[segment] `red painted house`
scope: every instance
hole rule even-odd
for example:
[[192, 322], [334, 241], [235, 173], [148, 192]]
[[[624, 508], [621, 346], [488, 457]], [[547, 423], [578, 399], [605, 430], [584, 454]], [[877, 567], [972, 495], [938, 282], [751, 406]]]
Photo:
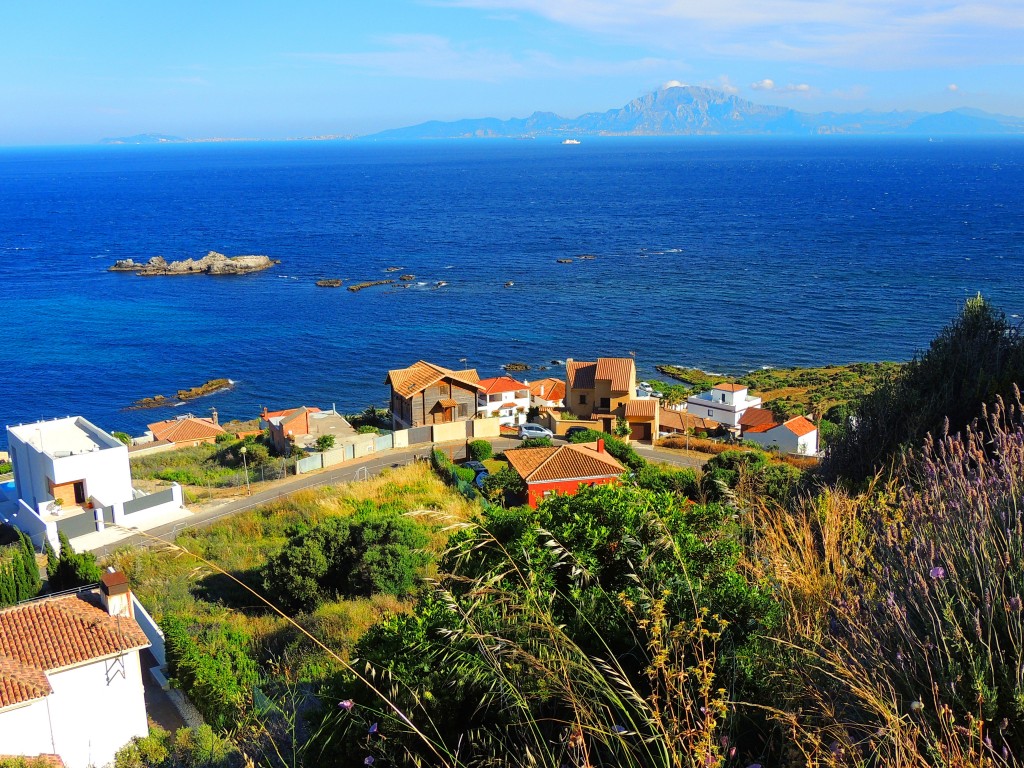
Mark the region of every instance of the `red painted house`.
[[552, 447], [510, 449], [504, 453], [509, 465], [525, 480], [529, 505], [534, 508], [545, 498], [555, 493], [575, 495], [581, 485], [597, 485], [617, 482], [624, 469], [616, 459], [606, 452], [603, 439], [593, 443], [569, 444]]

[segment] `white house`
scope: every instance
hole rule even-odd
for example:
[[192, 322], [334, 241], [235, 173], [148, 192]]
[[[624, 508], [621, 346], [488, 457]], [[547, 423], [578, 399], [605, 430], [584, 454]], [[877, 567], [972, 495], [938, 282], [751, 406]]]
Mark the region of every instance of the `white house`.
[[686, 402], [686, 411], [695, 416], [712, 420], [729, 427], [738, 427], [740, 420], [747, 409], [760, 406], [762, 401], [760, 397], [750, 396], [745, 385], [723, 383], [714, 386], [711, 390], [690, 396]]
[[531, 405], [537, 407], [561, 408], [564, 404], [565, 392], [565, 382], [555, 378], [546, 378], [527, 383], [530, 393]]
[[0, 519], [27, 533], [39, 548], [47, 537], [54, 547], [58, 548], [58, 530], [63, 529], [70, 538], [103, 529], [107, 523], [134, 525], [182, 509], [182, 491], [177, 484], [157, 493], [145, 494], [133, 491], [127, 446], [82, 417], [68, 417], [6, 428], [14, 475], [14, 489], [0, 488]]
[[781, 423], [775, 422], [766, 422], [743, 428], [742, 439], [752, 441], [766, 448], [775, 448], [784, 453], [807, 455], [815, 455], [818, 451], [818, 434], [815, 425], [803, 416], [796, 416]]
[[477, 412], [485, 418], [497, 416], [501, 425], [514, 426], [527, 422], [526, 414], [531, 405], [529, 388], [526, 384], [507, 377], [498, 377], [494, 378], [482, 379], [478, 382], [479, 389], [477, 396]]
[[35, 600], [0, 610], [0, 753], [22, 756], [57, 754], [68, 768], [102, 766], [113, 761], [115, 752], [135, 737], [149, 734], [139, 651], [151, 645], [133, 616], [130, 586], [122, 573], [105, 573], [99, 588], [61, 596]]
[[58, 500], [63, 507], [85, 506], [93, 499], [102, 506], [110, 506], [131, 500], [133, 496], [127, 446], [82, 417], [68, 417], [7, 428], [8, 443], [12, 460], [17, 496], [34, 510]]

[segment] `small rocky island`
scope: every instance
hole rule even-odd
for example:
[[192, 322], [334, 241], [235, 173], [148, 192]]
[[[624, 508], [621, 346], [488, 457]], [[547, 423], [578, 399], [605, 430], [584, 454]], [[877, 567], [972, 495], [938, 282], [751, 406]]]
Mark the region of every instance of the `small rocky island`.
[[232, 388], [234, 383], [231, 379], [219, 378], [208, 381], [201, 385], [185, 390], [179, 390], [174, 396], [167, 396], [159, 394], [135, 401], [127, 410], [145, 409], [176, 405], [214, 393]]
[[227, 275], [238, 275], [265, 270], [281, 262], [264, 255], [245, 255], [230, 257], [211, 250], [206, 256], [198, 260], [190, 259], [168, 262], [161, 256], [156, 256], [144, 263], [129, 259], [119, 260], [108, 270], [116, 272], [133, 272], [138, 275], [151, 276], [194, 274]]

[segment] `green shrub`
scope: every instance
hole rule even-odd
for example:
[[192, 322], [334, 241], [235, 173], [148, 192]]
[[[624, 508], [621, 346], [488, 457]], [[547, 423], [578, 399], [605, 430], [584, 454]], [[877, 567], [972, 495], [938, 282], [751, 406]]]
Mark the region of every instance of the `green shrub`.
[[500, 504], [504, 507], [512, 506], [524, 503], [526, 498], [527, 490], [525, 482], [515, 470], [507, 465], [497, 472], [489, 475], [484, 479], [482, 491], [485, 498], [494, 503]]
[[603, 438], [606, 451], [631, 471], [638, 472], [648, 463], [627, 443], [607, 433], [594, 430], [585, 430], [575, 434], [570, 438], [570, 442], [576, 444], [593, 442]]
[[292, 536], [279, 553], [271, 557], [263, 570], [264, 587], [277, 603], [291, 610], [312, 610], [323, 600], [332, 596], [351, 597], [384, 593], [402, 597], [411, 591], [429, 558], [423, 550], [427, 543], [426, 534], [416, 522], [392, 510], [366, 505], [351, 518], [333, 517], [308, 530]]
[[6, 474], [12, 472], [13, 466], [11, 462], [7, 461], [0, 461], [0, 474]]
[[670, 469], [648, 464], [637, 472], [634, 479], [637, 485], [641, 488], [657, 492], [670, 492], [694, 500], [698, 497], [699, 487], [696, 471], [690, 468]]
[[96, 556], [91, 552], [76, 553], [69, 541], [67, 536], [63, 531], [59, 531], [58, 536], [61, 550], [55, 566], [47, 565], [49, 591], [61, 591], [95, 583], [100, 580], [102, 573], [96, 561]]
[[130, 446], [132, 439], [130, 435], [122, 431], [113, 431], [111, 434], [113, 437], [126, 446]]
[[363, 425], [356, 427], [357, 434], [380, 434], [380, 428], [376, 426], [370, 425]]
[[315, 447], [317, 451], [322, 452], [332, 449], [335, 445], [336, 440], [334, 434], [325, 434], [318, 436], [315, 442]]
[[553, 447], [553, 443], [551, 439], [547, 437], [537, 437], [535, 438], [530, 438], [524, 439], [518, 447], [523, 448]]
[[493, 454], [493, 449], [490, 443], [485, 440], [474, 440], [469, 443], [468, 449], [470, 458], [476, 461], [484, 461], [491, 458]]

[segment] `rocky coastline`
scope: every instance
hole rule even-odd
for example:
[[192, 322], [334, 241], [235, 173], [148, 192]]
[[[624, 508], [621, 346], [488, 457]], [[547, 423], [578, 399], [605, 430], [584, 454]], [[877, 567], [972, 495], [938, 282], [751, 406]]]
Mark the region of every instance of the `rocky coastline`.
[[169, 262], [161, 256], [152, 257], [148, 262], [137, 262], [130, 258], [117, 261], [108, 271], [117, 272], [133, 272], [137, 275], [148, 276], [180, 275], [191, 274], [230, 275], [246, 274], [265, 270], [281, 262], [264, 255], [245, 255], [230, 257], [216, 251], [209, 251], [206, 256], [198, 260], [190, 259]]

